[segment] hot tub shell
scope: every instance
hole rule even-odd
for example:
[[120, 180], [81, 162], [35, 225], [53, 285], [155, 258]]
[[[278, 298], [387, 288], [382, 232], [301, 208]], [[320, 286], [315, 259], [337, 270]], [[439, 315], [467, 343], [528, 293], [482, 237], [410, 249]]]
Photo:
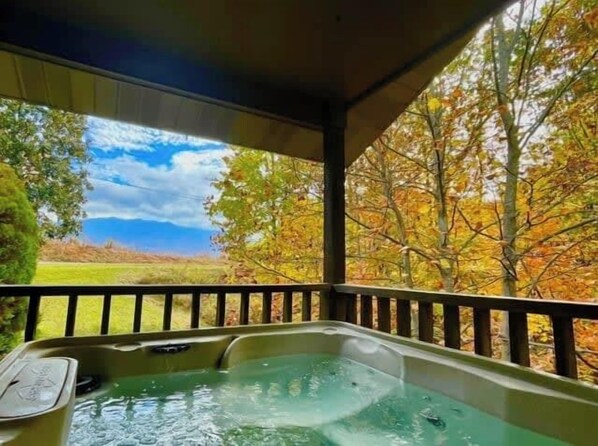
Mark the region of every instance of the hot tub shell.
[[[267, 325], [200, 329], [184, 331], [51, 339], [24, 343], [0, 363], [0, 440], [2, 444], [22, 446], [66, 444], [75, 396], [76, 376], [98, 376], [103, 383], [120, 377], [183, 371], [205, 368], [228, 368], [246, 360], [283, 355], [324, 353], [342, 356], [369, 366], [419, 386], [463, 402], [515, 425], [576, 445], [595, 444], [598, 433], [598, 389], [590, 385], [544, 373], [539, 373], [523, 367], [339, 322], [312, 322], [297, 324]], [[46, 396], [43, 403], [33, 401], [40, 392], [19, 382], [18, 375], [25, 369], [45, 370], [47, 381], [38, 378], [37, 386], [49, 385], [54, 393]], [[18, 400], [24, 398], [22, 411], [13, 401]], [[183, 346], [178, 348], [155, 348], [166, 346]], [[28, 390], [18, 392], [20, 384]], [[53, 360], [54, 370], [49, 364]]]

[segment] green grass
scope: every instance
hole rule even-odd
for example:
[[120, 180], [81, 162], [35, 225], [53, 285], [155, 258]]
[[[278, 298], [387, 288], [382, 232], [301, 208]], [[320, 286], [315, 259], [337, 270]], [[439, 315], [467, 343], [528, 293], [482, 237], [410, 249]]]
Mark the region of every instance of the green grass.
[[[226, 267], [221, 263], [207, 264], [159, 264], [111, 263], [76, 263], [40, 262], [33, 284], [62, 284], [67, 285], [100, 284], [167, 283], [213, 283], [218, 282]], [[68, 297], [42, 297], [37, 335], [40, 338], [62, 336], [64, 332]], [[86, 335], [99, 334], [103, 300], [101, 296], [79, 297], [75, 331], [75, 335]], [[124, 333], [131, 332], [133, 319], [134, 303], [134, 296], [113, 296], [111, 308], [110, 333]], [[163, 301], [160, 297], [149, 296], [144, 299], [142, 317], [142, 331], [153, 331], [162, 329]], [[190, 315], [185, 299], [191, 300], [190, 296], [177, 297], [172, 316], [172, 329], [188, 328]], [[206, 325], [210, 323], [213, 303], [212, 299], [203, 306]]]

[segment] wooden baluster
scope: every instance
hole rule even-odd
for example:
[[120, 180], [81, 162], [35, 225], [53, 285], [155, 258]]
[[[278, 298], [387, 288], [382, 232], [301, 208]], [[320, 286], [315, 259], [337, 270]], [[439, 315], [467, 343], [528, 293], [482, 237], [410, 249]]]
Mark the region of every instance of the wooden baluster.
[[263, 292], [262, 307], [262, 323], [267, 324], [271, 323], [272, 319], [272, 292], [270, 291]]
[[292, 322], [292, 313], [293, 307], [292, 309], [293, 301], [293, 293], [290, 291], [286, 291], [284, 292], [283, 303], [283, 322], [288, 323], [288, 322]]
[[459, 350], [461, 345], [460, 326], [460, 318], [459, 307], [454, 305], [445, 304], [443, 305], [444, 321], [444, 338], [445, 346], [451, 348]]
[[194, 329], [199, 327], [200, 323], [201, 307], [201, 293], [196, 291], [192, 293], [191, 317], [190, 324], [190, 328]]
[[378, 324], [378, 330], [385, 332], [390, 333], [391, 329], [390, 318], [390, 299], [382, 297], [377, 297]]
[[31, 341], [35, 339], [37, 324], [39, 316], [39, 310], [40, 306], [41, 296], [38, 294], [32, 293], [29, 297], [24, 337], [25, 342]]
[[426, 342], [433, 343], [434, 339], [434, 329], [433, 322], [434, 324], [433, 311], [433, 304], [429, 302], [418, 302], [418, 319], [419, 331], [418, 336], [420, 340]]
[[250, 295], [248, 291], [241, 292], [240, 305], [240, 317], [239, 317], [241, 325], [249, 325], [249, 313]]
[[334, 310], [334, 320], [340, 321], [347, 322], [347, 304], [348, 296], [343, 293], [335, 292], [331, 294], [333, 295], [332, 307]]
[[509, 332], [510, 358], [511, 362], [524, 366], [530, 367], [529, 339], [528, 338], [528, 322], [526, 313], [513, 312], [509, 312], [508, 316], [509, 320]]
[[302, 294], [302, 321], [311, 321], [312, 301], [312, 293], [309, 291], [304, 291]]
[[372, 300], [372, 296], [366, 295], [360, 295], [360, 322], [361, 326], [368, 328], [372, 328], [373, 326]]
[[397, 335], [409, 338], [411, 337], [411, 302], [408, 300], [397, 299]]
[[111, 308], [112, 296], [111, 294], [105, 294], [103, 298], [102, 314], [101, 319], [100, 334], [105, 335], [109, 333], [109, 328]]
[[220, 291], [217, 293], [216, 312], [216, 317], [215, 326], [221, 327], [225, 325], [226, 301], [226, 294], [224, 291]]
[[473, 308], [474, 328], [474, 348], [476, 353], [488, 357], [492, 357], [491, 331], [491, 325], [490, 310], [485, 309]]
[[77, 306], [78, 302], [78, 295], [69, 295], [68, 300], [67, 314], [66, 319], [65, 330], [64, 335], [69, 337], [74, 335], [74, 331], [76, 319]]
[[556, 371], [559, 375], [575, 379], [578, 377], [576, 356], [575, 349], [575, 340], [573, 322], [572, 318], [568, 317], [552, 316], [553, 334], [554, 339], [555, 355]]
[[137, 293], [135, 296], [134, 312], [133, 329], [133, 333], [139, 333], [141, 330], [142, 311], [143, 307], [143, 294]]
[[346, 294], [346, 322], [353, 324], [357, 324], [357, 295], [353, 294]]
[[163, 318], [163, 331], [169, 331], [171, 328], [172, 309], [173, 305], [173, 293], [166, 293], [164, 301]]

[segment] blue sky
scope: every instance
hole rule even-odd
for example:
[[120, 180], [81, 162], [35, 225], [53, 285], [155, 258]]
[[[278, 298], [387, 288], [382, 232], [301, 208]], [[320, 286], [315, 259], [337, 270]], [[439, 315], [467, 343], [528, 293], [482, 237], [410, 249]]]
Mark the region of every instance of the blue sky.
[[90, 168], [90, 176], [94, 190], [88, 193], [88, 201], [85, 208], [89, 218], [99, 218], [112, 217], [126, 219], [138, 219], [169, 222], [177, 225], [202, 229], [212, 229], [203, 207], [203, 198], [215, 193], [210, 184], [223, 168], [222, 159], [228, 151], [224, 144], [208, 140], [96, 118], [89, 117], [86, 136], [94, 161]]

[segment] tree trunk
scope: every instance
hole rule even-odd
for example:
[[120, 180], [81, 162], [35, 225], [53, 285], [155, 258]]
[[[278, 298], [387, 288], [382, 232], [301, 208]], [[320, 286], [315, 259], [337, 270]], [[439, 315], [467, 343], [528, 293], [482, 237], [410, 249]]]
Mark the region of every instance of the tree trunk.
[[[405, 223], [401, 212], [394, 200], [393, 191], [393, 181], [391, 172], [388, 170], [385, 157], [381, 150], [376, 150], [378, 160], [383, 180], [385, 197], [388, 205], [392, 211], [395, 217], [397, 230], [399, 236], [398, 238], [404, 248], [401, 253], [402, 278], [407, 288], [413, 288], [414, 286], [409, 246]], [[411, 328], [412, 336], [415, 336], [418, 332], [418, 326], [417, 307], [412, 304], [411, 313], [411, 318], [412, 324]]]
[[447, 208], [446, 173], [444, 161], [445, 159], [445, 147], [442, 147], [443, 142], [441, 134], [441, 124], [435, 112], [427, 110], [427, 122], [432, 135], [433, 142], [432, 159], [432, 167], [434, 186], [434, 195], [436, 203], [438, 239], [437, 246], [439, 254], [438, 261], [439, 261], [438, 268], [442, 283], [443, 289], [448, 292], [454, 292], [454, 258], [449, 248], [450, 244], [449, 229], [449, 220]]
[[[517, 203], [520, 172], [520, 161], [522, 151], [519, 138], [519, 130], [512, 112], [513, 105], [508, 97], [509, 79], [509, 68], [513, 45], [507, 43], [502, 16], [498, 16], [494, 22], [495, 42], [496, 48], [493, 52], [495, 81], [499, 115], [506, 137], [507, 148], [506, 171], [506, 179], [502, 198], [503, 210], [501, 222], [501, 250], [502, 294], [506, 296], [517, 297], [517, 265], [519, 260], [517, 250], [517, 222], [518, 210]], [[504, 312], [502, 319], [500, 334], [502, 341], [502, 359], [506, 360], [510, 359], [508, 313]]]

